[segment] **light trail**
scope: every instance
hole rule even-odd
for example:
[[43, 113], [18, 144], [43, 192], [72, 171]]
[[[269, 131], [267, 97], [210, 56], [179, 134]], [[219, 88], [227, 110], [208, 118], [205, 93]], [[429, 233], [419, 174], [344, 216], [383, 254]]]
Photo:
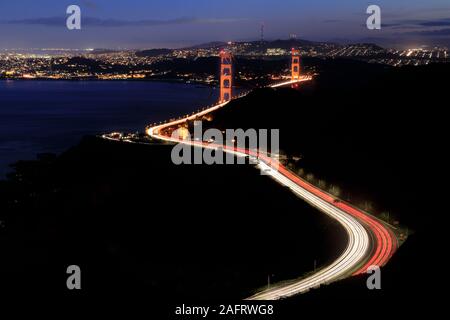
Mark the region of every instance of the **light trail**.
[[[194, 114], [185, 116], [178, 120], [170, 121], [147, 129], [147, 134], [159, 140], [159, 135], [153, 133], [157, 132], [161, 129], [172, 126], [177, 125], [189, 120], [194, 120], [199, 117], [205, 115], [223, 107], [231, 101], [227, 101], [218, 104]], [[297, 83], [313, 80], [311, 76], [304, 76], [297, 80], [292, 80], [276, 84], [270, 86], [271, 88], [275, 88]], [[242, 94], [237, 97], [240, 98], [245, 96], [248, 95], [248, 92]]]
[[[335, 281], [345, 276], [348, 271], [363, 260], [369, 248], [369, 236], [365, 228], [353, 217], [348, 215], [344, 212], [302, 188], [277, 171], [273, 170], [269, 174], [276, 180], [289, 188], [300, 197], [321, 211], [327, 214], [339, 222], [344, 228], [348, 235], [348, 243], [346, 248], [339, 258], [325, 268], [306, 278], [295, 282], [292, 284], [273, 289], [266, 290], [250, 297], [249, 300], [272, 300], [286, 297], [305, 292], [312, 288]], [[259, 165], [262, 169], [271, 167], [262, 162]]]
[[[302, 199], [339, 222], [344, 228], [348, 236], [348, 243], [343, 253], [331, 264], [309, 276], [289, 284], [262, 291], [248, 298], [250, 300], [271, 300], [283, 298], [308, 291], [323, 284], [327, 284], [340, 279], [365, 272], [370, 265], [384, 266], [397, 248], [397, 240], [392, 231], [377, 219], [350, 205], [340, 201], [336, 202], [336, 198], [307, 182], [291, 172], [277, 161], [253, 151], [208, 143], [201, 141], [189, 141], [177, 139], [160, 134], [161, 129], [178, 125], [186, 121], [195, 119], [225, 106], [229, 102], [225, 102], [178, 120], [172, 121], [156, 126], [147, 129], [147, 134], [153, 138], [169, 142], [190, 144], [197, 147], [213, 149], [222, 148], [224, 152], [228, 152], [240, 157], [257, 157], [259, 161], [257, 166], [281, 184], [289, 188]], [[311, 77], [302, 77], [301, 79], [273, 85], [269, 87], [275, 88], [311, 80]], [[373, 237], [368, 236], [370, 231]]]

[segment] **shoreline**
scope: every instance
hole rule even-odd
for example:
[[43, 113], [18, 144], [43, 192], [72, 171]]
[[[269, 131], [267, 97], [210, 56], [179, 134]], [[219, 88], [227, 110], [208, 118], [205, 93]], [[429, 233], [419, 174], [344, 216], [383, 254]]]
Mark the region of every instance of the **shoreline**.
[[[194, 111], [198, 101], [203, 101], [206, 105], [217, 93], [214, 87], [199, 83], [186, 83], [181, 81], [133, 80], [100, 80], [24, 79], [0, 79], [0, 105], [1, 117], [0, 126], [4, 132], [10, 132], [0, 144], [0, 149], [4, 150], [0, 159], [0, 179], [6, 178], [6, 174], [12, 171], [9, 166], [21, 160], [34, 160], [38, 154], [51, 152], [58, 154], [71, 147], [86, 135], [94, 135], [116, 130], [128, 132], [144, 131], [146, 123], [153, 121], [159, 121], [170, 117], [172, 113], [184, 114]], [[76, 96], [73, 103], [67, 103], [65, 97], [76, 92], [87, 92], [87, 96], [94, 91], [104, 95], [108, 90], [121, 91], [125, 96], [118, 101], [107, 96], [97, 99], [98, 103], [85, 105], [88, 98]], [[37, 105], [31, 105], [34, 93], [30, 96], [23, 93], [30, 88], [36, 93]], [[121, 114], [125, 114], [129, 108], [133, 109], [133, 116], [123, 120]], [[162, 90], [176, 92], [167, 99], [162, 97]], [[72, 121], [78, 123], [82, 130], [70, 130]], [[19, 121], [16, 115], [23, 107], [26, 112]], [[58, 93], [57, 98], [52, 98], [52, 94], [43, 96], [40, 92], [52, 92]], [[60, 137], [62, 133], [66, 135], [66, 145]], [[33, 132], [35, 127], [40, 128], [36, 136]], [[122, 97], [122, 93], [112, 95]], [[67, 124], [69, 129], [65, 129], [63, 124]], [[137, 98], [133, 97], [135, 93], [139, 94]], [[46, 103], [55, 100], [54, 104]], [[79, 136], [75, 142], [75, 135]]]

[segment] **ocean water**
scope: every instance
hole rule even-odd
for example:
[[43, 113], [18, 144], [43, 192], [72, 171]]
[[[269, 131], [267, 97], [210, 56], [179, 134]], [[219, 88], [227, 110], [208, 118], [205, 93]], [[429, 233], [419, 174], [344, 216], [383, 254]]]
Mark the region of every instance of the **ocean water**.
[[130, 132], [143, 131], [147, 124], [191, 112], [202, 106], [209, 105], [218, 99], [218, 91], [211, 87], [180, 83], [127, 81], [20, 81], [0, 80], [0, 180], [7, 172], [11, 171], [10, 164], [20, 160], [34, 159], [37, 153], [59, 153], [79, 142], [84, 135], [118, 131]]

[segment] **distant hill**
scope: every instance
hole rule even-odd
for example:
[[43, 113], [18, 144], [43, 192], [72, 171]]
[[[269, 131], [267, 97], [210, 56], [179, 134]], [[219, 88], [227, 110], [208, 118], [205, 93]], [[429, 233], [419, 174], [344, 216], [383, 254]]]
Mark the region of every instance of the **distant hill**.
[[196, 45], [189, 47], [183, 49], [199, 49], [212, 48], [216, 48], [226, 46], [227, 44], [226, 42], [214, 41], [215, 42], [210, 42], [197, 45]]
[[156, 49], [152, 49], [140, 51], [136, 52], [136, 55], [142, 57], [155, 57], [157, 56], [170, 54], [175, 50], [171, 49], [163, 48], [160, 48]]
[[[250, 44], [249, 50], [256, 48], [262, 49], [279, 48], [288, 50], [294, 47], [304, 47], [317, 46], [328, 45], [331, 43], [319, 42], [312, 41], [301, 39], [289, 39], [285, 40], [281, 39], [266, 41], [251, 41], [233, 42], [233, 44], [246, 43]], [[225, 42], [210, 42], [208, 43], [202, 44], [195, 46], [190, 47], [185, 49], [203, 49], [225, 47], [229, 45]]]
[[370, 50], [375, 51], [386, 51], [386, 49], [376, 44], [372, 43], [354, 43], [347, 46], [359, 46], [364, 47]]
[[[262, 45], [267, 48], [275, 48], [290, 49], [294, 47], [300, 47], [311, 46], [324, 45], [328, 43], [321, 42], [317, 42], [308, 40], [300, 39], [290, 39], [286, 40], [278, 39], [278, 40], [262, 42]], [[261, 42], [254, 42], [257, 43], [261, 44]]]
[[117, 50], [109, 49], [98, 48], [96, 49], [95, 49], [91, 52], [89, 53], [94, 54], [108, 54], [118, 52]]
[[[335, 49], [344, 48], [350, 46], [362, 47], [360, 49], [367, 49], [374, 52], [384, 52], [385, 49], [373, 43], [356, 43], [344, 45], [333, 42], [321, 42], [302, 39], [275, 39], [277, 40], [263, 41], [248, 41], [234, 42], [230, 44], [218, 41], [205, 43], [189, 47], [182, 48], [179, 50], [197, 50], [201, 49], [212, 50], [217, 50], [223, 48], [237, 49], [241, 54], [252, 53], [262, 53], [269, 49], [280, 49], [288, 51], [294, 48], [299, 48], [305, 50], [316, 50], [323, 53]], [[154, 49], [139, 51], [136, 53], [138, 56], [151, 57], [170, 54], [174, 52], [175, 49], [160, 48], [161, 49]], [[245, 46], [240, 46], [241, 44], [245, 44]]]

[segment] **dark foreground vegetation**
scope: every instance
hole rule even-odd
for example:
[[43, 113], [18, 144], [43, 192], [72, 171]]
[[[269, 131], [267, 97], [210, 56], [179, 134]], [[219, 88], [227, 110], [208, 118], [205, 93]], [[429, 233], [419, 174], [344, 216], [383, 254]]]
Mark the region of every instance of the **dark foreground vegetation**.
[[9, 180], [0, 184], [1, 207], [0, 254], [2, 258], [0, 273], [3, 293], [14, 293], [72, 297], [73, 293], [66, 289], [66, 268], [73, 264], [80, 265], [82, 272], [83, 286], [80, 295], [94, 299], [109, 295], [120, 297], [134, 296], [154, 301], [215, 301], [219, 299], [241, 299], [251, 295], [255, 289], [266, 286], [269, 274], [271, 282], [294, 278], [314, 269], [314, 259], [318, 268], [330, 262], [339, 254], [346, 242], [345, 234], [340, 226], [301, 201], [251, 166], [216, 166], [196, 165], [176, 166], [171, 162], [169, 145], [134, 145], [106, 141], [95, 138], [85, 138], [82, 143], [59, 157], [43, 156], [37, 161], [18, 163]]

